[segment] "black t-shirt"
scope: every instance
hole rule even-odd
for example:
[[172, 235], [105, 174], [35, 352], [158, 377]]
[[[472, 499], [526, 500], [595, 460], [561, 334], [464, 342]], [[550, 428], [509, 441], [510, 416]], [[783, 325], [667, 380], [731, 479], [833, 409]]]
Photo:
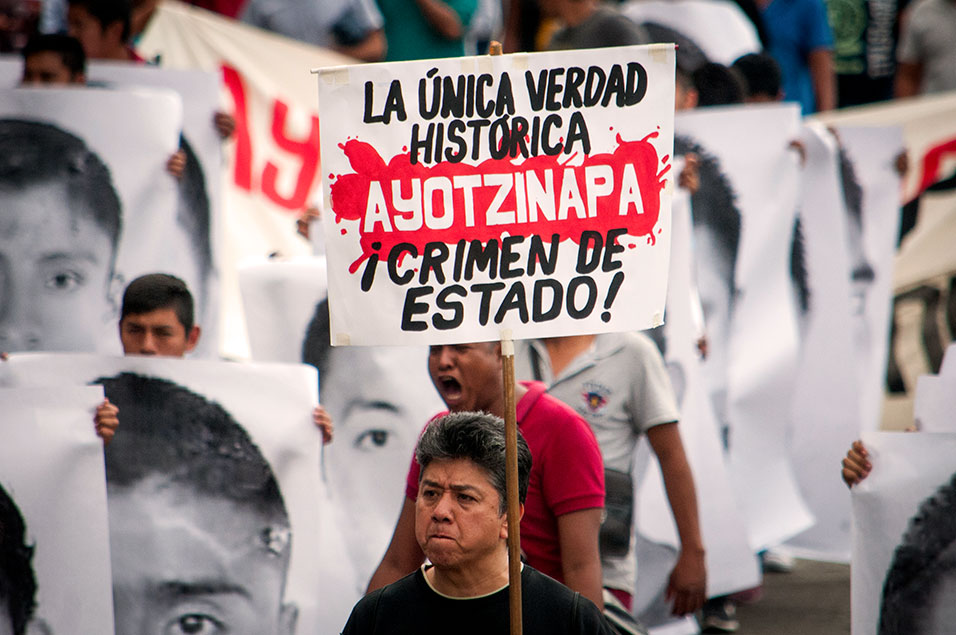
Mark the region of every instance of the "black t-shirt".
[[[468, 599], [454, 599], [437, 594], [426, 581], [421, 569], [401, 580], [369, 594], [356, 603], [342, 635], [446, 635], [451, 632], [460, 635], [506, 635], [509, 631], [509, 596], [507, 587], [490, 595]], [[522, 572], [522, 609], [523, 632], [527, 635], [612, 635], [612, 630], [594, 604], [551, 578], [526, 565]]]

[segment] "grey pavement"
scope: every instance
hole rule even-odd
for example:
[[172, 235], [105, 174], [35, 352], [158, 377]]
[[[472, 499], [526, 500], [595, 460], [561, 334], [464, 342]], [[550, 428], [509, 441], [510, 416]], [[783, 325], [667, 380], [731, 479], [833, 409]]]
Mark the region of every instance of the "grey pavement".
[[797, 559], [795, 569], [789, 573], [769, 573], [764, 576], [763, 595], [757, 602], [741, 605], [738, 609], [738, 618], [741, 625], [738, 635], [844, 635], [850, 634], [850, 566]]

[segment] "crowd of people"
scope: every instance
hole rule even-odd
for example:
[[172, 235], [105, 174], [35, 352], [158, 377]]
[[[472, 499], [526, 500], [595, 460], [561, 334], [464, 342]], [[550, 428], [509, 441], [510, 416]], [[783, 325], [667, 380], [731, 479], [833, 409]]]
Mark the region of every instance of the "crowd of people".
[[[754, 49], [731, 60], [712, 59], [711, 45], [670, 25], [631, 19], [627, 5], [589, 0], [414, 0], [198, 0], [193, 4], [283, 35], [340, 52], [366, 62], [453, 57], [484, 52], [492, 39], [504, 40], [505, 52], [574, 49], [678, 41], [675, 109], [782, 100], [798, 102], [804, 114], [902, 97], [956, 89], [956, 1], [918, 0], [883, 3], [879, 11], [847, 0], [735, 0], [726, 28], [743, 26], [754, 34]], [[611, 633], [598, 608], [620, 633], [641, 627], [630, 618], [637, 570], [631, 533], [633, 485], [630, 469], [637, 441], [644, 434], [658, 460], [680, 539], [680, 552], [665, 591], [676, 616], [703, 611], [702, 626], [712, 632], [733, 632], [739, 628], [730, 598], [705, 598], [707, 577], [694, 482], [678, 430], [679, 410], [659, 351], [645, 334], [632, 333], [543, 339], [524, 343], [517, 350], [519, 447], [526, 626], [527, 632]], [[507, 554], [504, 543], [509, 521], [504, 507], [501, 350], [498, 344], [466, 343], [429, 349], [428, 372], [449, 413], [426, 424], [408, 472], [405, 493], [392, 539], [344, 633], [432, 632], [465, 618], [474, 632], [499, 632], [506, 616]], [[157, 0], [45, 0], [37, 16], [4, 7], [2, 46], [23, 56], [22, 85], [86, 85], [86, 59], [144, 64], [134, 45], [157, 5]], [[183, 357], [196, 347], [200, 334], [189, 289], [176, 277], [154, 273], [131, 282], [124, 295], [118, 328], [124, 354]], [[124, 434], [124, 408], [113, 401], [108, 398], [97, 410], [93, 424], [106, 445]], [[854, 445], [844, 466], [844, 479], [852, 486], [871, 469], [863, 445]], [[179, 180], [188, 171], [189, 155], [182, 147], [168, 159], [167, 171]], [[321, 405], [312, 414], [326, 444], [333, 439], [333, 422]], [[680, 183], [693, 192], [696, 187], [696, 157], [689, 152]], [[227, 140], [236, 126], [231, 114], [221, 111], [211, 124]], [[24, 633], [29, 612], [8, 602], [15, 634]], [[22, 519], [4, 526], [3, 543], [22, 543]], [[420, 606], [424, 617], [408, 625], [409, 606]], [[863, 12], [850, 29], [848, 12]], [[0, 574], [0, 600], [4, 600], [5, 579]], [[2, 331], [0, 348], [12, 348]]]

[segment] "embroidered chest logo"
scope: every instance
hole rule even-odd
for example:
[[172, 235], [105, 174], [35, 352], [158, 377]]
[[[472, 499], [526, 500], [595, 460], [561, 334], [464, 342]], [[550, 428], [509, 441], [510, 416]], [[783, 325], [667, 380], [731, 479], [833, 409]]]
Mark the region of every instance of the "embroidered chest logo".
[[591, 382], [584, 384], [584, 389], [581, 395], [587, 412], [593, 416], [601, 416], [604, 414], [608, 404], [608, 397], [611, 391], [606, 386]]

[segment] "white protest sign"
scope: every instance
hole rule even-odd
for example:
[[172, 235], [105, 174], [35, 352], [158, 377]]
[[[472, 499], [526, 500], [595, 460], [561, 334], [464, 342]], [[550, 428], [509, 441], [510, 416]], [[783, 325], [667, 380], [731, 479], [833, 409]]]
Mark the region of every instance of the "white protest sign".
[[[0, 522], [3, 531], [4, 557], [0, 564], [0, 574], [6, 584], [26, 595], [31, 583], [24, 577], [32, 573], [36, 583], [35, 596], [36, 607], [28, 633], [113, 633], [113, 600], [111, 584], [107, 508], [102, 442], [94, 433], [93, 411], [103, 398], [102, 387], [72, 386], [46, 387], [40, 388], [0, 388], [0, 488], [9, 500]], [[32, 546], [33, 554], [14, 578], [12, 546]], [[21, 545], [10, 545], [16, 541], [11, 513], [19, 512], [26, 529]], [[0, 631], [5, 632], [3, 622], [7, 619], [8, 599], [6, 595], [0, 613]]]
[[581, 51], [484, 57], [329, 68], [318, 72], [323, 171], [332, 340], [336, 344], [444, 343], [498, 339], [506, 329], [516, 338], [619, 331], [649, 327], [661, 323], [666, 284], [669, 240], [674, 72], [673, 44]]
[[956, 476], [956, 434], [881, 432], [864, 432], [862, 439], [873, 467], [870, 475], [853, 489], [853, 553], [851, 609], [853, 635], [874, 635], [878, 633], [921, 635], [952, 632], [952, 610], [956, 603], [956, 561], [954, 551], [956, 544]]

